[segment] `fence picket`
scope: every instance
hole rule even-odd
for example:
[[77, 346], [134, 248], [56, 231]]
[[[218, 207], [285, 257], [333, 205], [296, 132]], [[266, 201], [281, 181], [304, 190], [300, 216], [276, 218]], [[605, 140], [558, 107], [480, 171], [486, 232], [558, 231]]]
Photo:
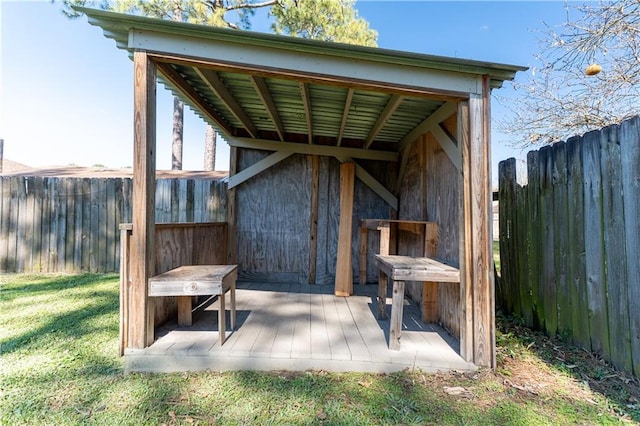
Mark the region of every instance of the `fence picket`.
[[568, 249], [567, 261], [568, 279], [570, 299], [572, 304], [571, 325], [573, 340], [576, 344], [586, 348], [590, 348], [590, 333], [588, 315], [587, 295], [584, 284], [586, 280], [584, 220], [585, 216], [584, 207], [584, 172], [582, 160], [582, 138], [575, 137], [567, 140], [567, 163], [568, 171], [567, 190], [569, 194], [568, 201], [568, 236], [570, 243]]
[[571, 302], [567, 280], [568, 272], [566, 259], [568, 248], [568, 217], [567, 172], [567, 161], [566, 144], [562, 142], [553, 145], [553, 172], [552, 181], [553, 203], [553, 215], [554, 255], [555, 263], [554, 267], [557, 310], [557, 326], [558, 332], [570, 333], [571, 325]]
[[[496, 295], [508, 310], [522, 315], [526, 324], [553, 334], [559, 332], [570, 336], [575, 343], [600, 354], [620, 368], [640, 377], [640, 257], [640, 127], [640, 116], [619, 124], [589, 133], [527, 154], [528, 184], [521, 190], [516, 184], [516, 175], [511, 173], [508, 179], [501, 168], [499, 197], [501, 221], [500, 248], [514, 253], [501, 253], [503, 290]], [[503, 225], [507, 220], [511, 226]]]
[[[119, 267], [119, 224], [131, 222], [131, 178], [72, 178], [1, 176], [0, 184], [0, 272], [29, 272], [33, 271], [52, 272], [116, 272]], [[212, 200], [213, 197], [226, 197], [226, 183], [217, 179], [159, 179], [157, 183], [157, 198], [158, 223], [169, 221], [173, 212], [175, 217], [192, 221], [224, 221], [226, 200]], [[179, 204], [180, 210], [171, 205], [174, 199]], [[178, 190], [172, 195], [172, 189]]]
[[638, 219], [640, 215], [640, 118], [637, 117], [624, 122], [620, 126], [621, 170], [622, 187], [624, 196], [624, 205], [627, 278], [628, 282], [627, 291], [627, 300], [629, 313], [633, 315], [630, 319], [630, 326], [631, 354], [634, 374], [640, 377], [640, 261], [640, 223]]

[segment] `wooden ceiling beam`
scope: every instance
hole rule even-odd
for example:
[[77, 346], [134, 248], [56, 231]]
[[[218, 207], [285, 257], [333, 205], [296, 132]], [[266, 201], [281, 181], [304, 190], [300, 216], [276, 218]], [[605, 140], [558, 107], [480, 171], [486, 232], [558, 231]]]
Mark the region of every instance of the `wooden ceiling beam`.
[[308, 132], [308, 143], [311, 144], [313, 143], [312, 112], [311, 107], [311, 103], [309, 87], [307, 83], [301, 82], [299, 84], [304, 109], [306, 118]]
[[211, 120], [215, 123], [217, 127], [227, 135], [233, 134], [232, 128], [223, 117], [218, 114], [214, 109], [198, 92], [194, 90], [192, 86], [168, 63], [158, 62], [157, 67], [165, 79], [169, 81], [174, 86], [187, 98]]
[[267, 111], [272, 121], [281, 141], [284, 141], [285, 137], [284, 129], [281, 118], [274, 101], [268, 88], [265, 79], [262, 77], [251, 75], [250, 79], [253, 84], [255, 89]]
[[388, 121], [402, 101], [404, 97], [397, 95], [392, 95], [387, 104], [374, 125], [365, 141], [365, 149], [369, 148], [379, 133]]
[[354, 92], [353, 88], [349, 88], [347, 94], [343, 111], [343, 114], [341, 123], [337, 140], [337, 146], [341, 146], [342, 139], [348, 118]]
[[230, 137], [226, 139], [230, 146], [235, 147], [254, 149], [272, 151], [280, 151], [291, 152], [299, 154], [308, 154], [312, 155], [349, 157], [357, 159], [396, 162], [400, 155], [396, 152], [373, 150], [366, 150], [359, 148], [352, 148], [313, 144], [286, 142], [258, 139], [254, 139], [243, 137]]
[[230, 112], [241, 122], [244, 127], [252, 137], [256, 138], [259, 136], [257, 129], [244, 110], [220, 78], [217, 72], [207, 69], [201, 69], [197, 67], [192, 68], [197, 74], [225, 105]]

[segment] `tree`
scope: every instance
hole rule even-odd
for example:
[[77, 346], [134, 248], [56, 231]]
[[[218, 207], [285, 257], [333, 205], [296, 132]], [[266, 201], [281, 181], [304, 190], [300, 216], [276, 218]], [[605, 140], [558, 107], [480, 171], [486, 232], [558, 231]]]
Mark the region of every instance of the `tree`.
[[[269, 8], [273, 31], [277, 33], [306, 38], [372, 46], [376, 45], [377, 33], [369, 27], [367, 22], [358, 16], [354, 0], [122, 0], [110, 1], [74, 0], [63, 0], [63, 14], [71, 18], [78, 17], [78, 13], [71, 8], [72, 5], [99, 7], [103, 9], [164, 19], [238, 29], [251, 29], [251, 19], [259, 8]], [[173, 119], [172, 168], [182, 169], [182, 145], [183, 107], [181, 101], [175, 97]], [[206, 128], [205, 145], [205, 161], [204, 168], [214, 170], [216, 134], [212, 126]]]
[[611, 124], [615, 124], [640, 113], [640, 0], [616, 0], [606, 2], [577, 5], [570, 3], [566, 6], [567, 19], [557, 30], [548, 26], [543, 33], [541, 53], [536, 56], [539, 66], [533, 67], [526, 82], [513, 84], [518, 97], [510, 101], [512, 113], [498, 124], [503, 131], [516, 134], [520, 145], [547, 144]]

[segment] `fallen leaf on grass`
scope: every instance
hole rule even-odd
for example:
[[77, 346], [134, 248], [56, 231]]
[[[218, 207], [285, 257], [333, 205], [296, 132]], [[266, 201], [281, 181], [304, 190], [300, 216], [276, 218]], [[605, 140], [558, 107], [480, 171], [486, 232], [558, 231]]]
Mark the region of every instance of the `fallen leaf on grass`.
[[451, 395], [472, 396], [471, 392], [464, 388], [462, 387], [456, 386], [454, 387], [444, 387], [444, 391], [448, 394]]

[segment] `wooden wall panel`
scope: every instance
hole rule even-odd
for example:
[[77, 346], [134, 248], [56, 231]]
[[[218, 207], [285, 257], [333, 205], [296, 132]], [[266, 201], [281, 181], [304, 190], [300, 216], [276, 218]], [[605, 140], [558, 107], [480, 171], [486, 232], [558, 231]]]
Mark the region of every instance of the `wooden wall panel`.
[[[309, 266], [309, 247], [311, 176], [305, 156], [295, 154], [237, 187], [237, 227], [239, 275], [242, 279], [308, 282]], [[268, 152], [242, 149], [239, 152], [239, 171], [246, 168], [266, 157]]]

